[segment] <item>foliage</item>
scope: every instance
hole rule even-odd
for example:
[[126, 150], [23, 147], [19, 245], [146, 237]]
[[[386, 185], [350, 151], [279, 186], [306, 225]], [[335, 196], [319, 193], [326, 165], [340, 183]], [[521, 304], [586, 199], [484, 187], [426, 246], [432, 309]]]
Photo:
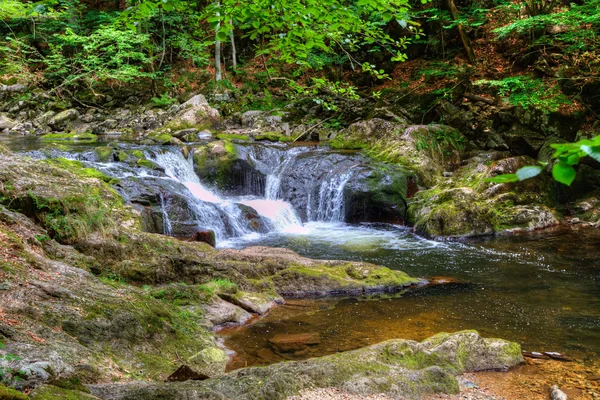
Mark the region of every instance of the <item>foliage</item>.
[[177, 101], [175, 98], [170, 97], [168, 93], [164, 93], [159, 97], [154, 97], [151, 99], [152, 105], [158, 107], [162, 107], [169, 106], [173, 104]]
[[[20, 360], [20, 358], [12, 354], [8, 353], [4, 355], [0, 355], [0, 360], [2, 360], [8, 362], [14, 361], [16, 360]], [[2, 381], [5, 376], [12, 373], [13, 372], [10, 367], [4, 367], [0, 366], [0, 381]], [[4, 344], [0, 341], [0, 350], [5, 348]]]
[[[590, 140], [586, 139], [573, 143], [552, 144], [552, 148], [556, 150], [552, 157], [556, 160], [552, 168], [552, 175], [555, 180], [565, 185], [570, 186], [576, 177], [576, 170], [574, 167], [580, 163], [581, 158], [588, 156], [599, 162], [600, 162], [600, 135]], [[486, 180], [490, 182], [504, 183], [521, 181], [535, 177], [542, 173], [544, 164], [540, 166], [528, 166], [521, 168], [514, 174], [504, 174]]]
[[155, 73], [145, 71], [153, 62], [146, 49], [149, 43], [149, 36], [129, 30], [119, 30], [112, 26], [106, 26], [100, 28], [90, 35], [80, 35], [69, 29], [63, 34], [55, 35], [59, 42], [55, 45], [51, 45], [51, 53], [46, 57], [47, 73], [51, 81], [60, 82], [60, 86], [83, 86], [93, 89], [100, 84], [114, 83], [133, 83], [140, 79], [152, 78], [157, 77]]
[[512, 76], [499, 80], [479, 80], [472, 83], [476, 86], [482, 86], [495, 90], [498, 95], [505, 97], [510, 104], [527, 108], [535, 108], [549, 112], [557, 111], [561, 105], [571, 104], [569, 100], [560, 90], [556, 85], [550, 85], [542, 80], [526, 76]]

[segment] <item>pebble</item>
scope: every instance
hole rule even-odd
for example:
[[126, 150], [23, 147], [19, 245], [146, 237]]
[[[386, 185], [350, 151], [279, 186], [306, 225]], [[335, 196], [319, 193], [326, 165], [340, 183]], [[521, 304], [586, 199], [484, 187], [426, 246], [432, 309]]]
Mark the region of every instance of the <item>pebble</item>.
[[553, 385], [550, 391], [550, 396], [551, 400], [567, 400], [568, 398], [566, 394], [559, 389], [557, 385]]

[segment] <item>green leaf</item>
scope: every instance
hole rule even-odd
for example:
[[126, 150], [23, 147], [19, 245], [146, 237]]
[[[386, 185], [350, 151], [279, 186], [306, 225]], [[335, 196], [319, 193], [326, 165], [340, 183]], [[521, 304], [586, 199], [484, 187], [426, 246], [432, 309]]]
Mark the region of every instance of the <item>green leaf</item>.
[[502, 174], [504, 175], [499, 175], [494, 177], [488, 178], [485, 179], [486, 182], [501, 183], [508, 183], [515, 182], [519, 181], [517, 174]]
[[225, 31], [220, 31], [216, 33], [216, 38], [221, 41], [226, 41], [228, 37]]
[[600, 146], [594, 146], [582, 145], [580, 147], [582, 151], [595, 160], [600, 162]]
[[576, 172], [572, 165], [562, 161], [555, 164], [552, 171], [552, 174], [555, 180], [568, 186], [570, 186], [576, 176]]
[[542, 172], [542, 167], [540, 166], [527, 166], [517, 170], [516, 175], [519, 181], [521, 181], [532, 178], [538, 175]]

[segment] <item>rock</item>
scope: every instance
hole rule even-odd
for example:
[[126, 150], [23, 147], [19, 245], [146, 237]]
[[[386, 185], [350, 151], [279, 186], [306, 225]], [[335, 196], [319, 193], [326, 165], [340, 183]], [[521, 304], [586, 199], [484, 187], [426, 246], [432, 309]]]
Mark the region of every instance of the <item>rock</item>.
[[85, 400], [105, 400], [100, 398], [79, 390], [73, 390], [59, 387], [52, 385], [43, 385], [30, 393], [30, 400], [58, 400], [62, 399]]
[[180, 125], [197, 126], [203, 124], [211, 125], [212, 122], [219, 119], [219, 111], [211, 107], [206, 99], [203, 95], [199, 94], [199, 95], [194, 96], [182, 105], [182, 109], [174, 119], [173, 122]]
[[210, 230], [207, 230], [203, 231], [196, 231], [193, 236], [191, 240], [198, 242], [203, 242], [208, 244], [213, 247], [216, 247], [216, 236], [214, 231]]
[[2, 115], [0, 115], [0, 131], [7, 129], [9, 130], [15, 127], [17, 124], [16, 122]]
[[174, 400], [227, 399], [262, 399], [283, 400], [305, 389], [334, 388], [359, 396], [383, 393], [393, 398], [423, 398], [438, 393], [459, 394], [459, 386], [455, 376], [468, 371], [507, 369], [522, 362], [519, 345], [498, 339], [483, 339], [475, 331], [466, 331], [452, 334], [437, 335], [420, 343], [407, 340], [391, 340], [361, 349], [303, 361], [279, 363], [263, 367], [244, 368], [207, 381], [163, 384], [158, 383], [148, 384], [140, 383], [91, 385], [90, 389], [93, 394], [106, 399], [153, 400], [168, 398]]
[[189, 128], [191, 129], [184, 129], [177, 131], [172, 134], [173, 137], [180, 139], [182, 139], [187, 136], [195, 134], [199, 131], [198, 130], [194, 128]]
[[550, 392], [550, 396], [551, 400], [567, 400], [568, 398], [566, 394], [562, 391], [559, 389], [557, 385], [555, 385], [551, 387]]
[[219, 295], [229, 302], [238, 306], [252, 313], [255, 313], [260, 315], [264, 314], [277, 304], [282, 304], [284, 301], [282, 297], [265, 294], [242, 292], [238, 292], [234, 294], [223, 293]]
[[297, 334], [279, 334], [269, 339], [270, 344], [277, 352], [294, 352], [305, 349], [310, 345], [315, 345], [320, 343], [320, 334], [316, 333], [301, 333]]
[[409, 203], [409, 219], [419, 234], [434, 238], [462, 238], [520, 231], [531, 231], [557, 225], [558, 221], [553, 210], [549, 206], [553, 201], [547, 190], [552, 183], [547, 175], [515, 184], [499, 184], [487, 183], [485, 179], [502, 174], [512, 174], [525, 165], [534, 165], [535, 161], [528, 157], [506, 157], [501, 153], [491, 152], [480, 154], [467, 161], [464, 166], [457, 170], [453, 176], [430, 189], [419, 191]]
[[222, 349], [216, 346], [212, 346], [204, 349], [195, 355], [189, 358], [189, 362], [194, 364], [194, 365], [202, 375], [206, 375], [212, 378], [224, 374], [226, 366], [229, 361], [229, 358], [226, 352]]
[[210, 152], [212, 154], [218, 156], [226, 155], [227, 154], [227, 150], [225, 148], [222, 144], [217, 144], [213, 146]]
[[195, 371], [186, 365], [182, 365], [166, 379], [166, 382], [182, 382], [191, 380], [198, 381], [209, 379], [208, 375], [201, 374]]
[[68, 109], [57, 114], [48, 120], [48, 125], [54, 129], [52, 130], [59, 131], [64, 129], [68, 123], [78, 118], [79, 112], [75, 109]]
[[252, 314], [240, 307], [230, 303], [218, 297], [217, 296], [211, 304], [203, 306], [206, 318], [212, 325], [216, 327], [227, 324], [232, 325], [240, 325], [245, 323], [252, 318]]

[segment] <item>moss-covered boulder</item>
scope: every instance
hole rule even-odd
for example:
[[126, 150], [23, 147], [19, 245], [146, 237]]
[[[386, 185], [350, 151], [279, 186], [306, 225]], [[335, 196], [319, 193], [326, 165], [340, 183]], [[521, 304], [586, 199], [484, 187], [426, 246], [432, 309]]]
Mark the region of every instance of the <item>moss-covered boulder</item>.
[[451, 176], [432, 188], [418, 192], [410, 202], [409, 212], [410, 220], [419, 234], [435, 238], [457, 238], [479, 236], [521, 230], [527, 231], [544, 228], [558, 224], [556, 212], [550, 207], [554, 201], [546, 189], [554, 184], [546, 177], [517, 183], [492, 184], [485, 180], [496, 175], [513, 173], [522, 166], [534, 164], [536, 162], [528, 157], [510, 157], [503, 153], [484, 153], [473, 158]]
[[85, 236], [94, 232], [104, 232], [116, 227], [122, 219], [127, 218], [121, 197], [107, 183], [111, 179], [93, 168], [85, 168], [79, 161], [60, 159], [44, 161], [36, 161], [4, 152], [0, 157], [0, 180], [4, 183], [0, 188], [0, 202], [33, 218], [44, 226], [52, 237], [62, 241], [67, 241]]
[[452, 171], [456, 168], [460, 160], [460, 153], [464, 148], [466, 140], [459, 132], [450, 127], [442, 125], [417, 125], [409, 126], [374, 118], [374, 119], [357, 122], [336, 134], [329, 142], [330, 146], [337, 149], [364, 149], [368, 155], [379, 161], [401, 165], [412, 170], [419, 176], [420, 184], [430, 186], [436, 183], [442, 176], [443, 172]]
[[149, 385], [136, 383], [121, 385], [92, 385], [91, 392], [102, 398], [133, 400], [184, 399], [188, 400], [234, 398], [239, 399], [284, 399], [308, 388], [337, 388], [356, 395], [369, 395], [383, 393], [396, 398], [420, 398], [439, 393], [458, 394], [459, 387], [455, 376], [464, 372], [487, 370], [505, 370], [522, 362], [520, 345], [499, 339], [484, 339], [476, 331], [465, 331], [452, 334], [440, 334], [421, 342], [405, 340], [391, 340], [362, 349], [304, 361], [279, 363], [262, 368], [245, 368], [208, 381]]

